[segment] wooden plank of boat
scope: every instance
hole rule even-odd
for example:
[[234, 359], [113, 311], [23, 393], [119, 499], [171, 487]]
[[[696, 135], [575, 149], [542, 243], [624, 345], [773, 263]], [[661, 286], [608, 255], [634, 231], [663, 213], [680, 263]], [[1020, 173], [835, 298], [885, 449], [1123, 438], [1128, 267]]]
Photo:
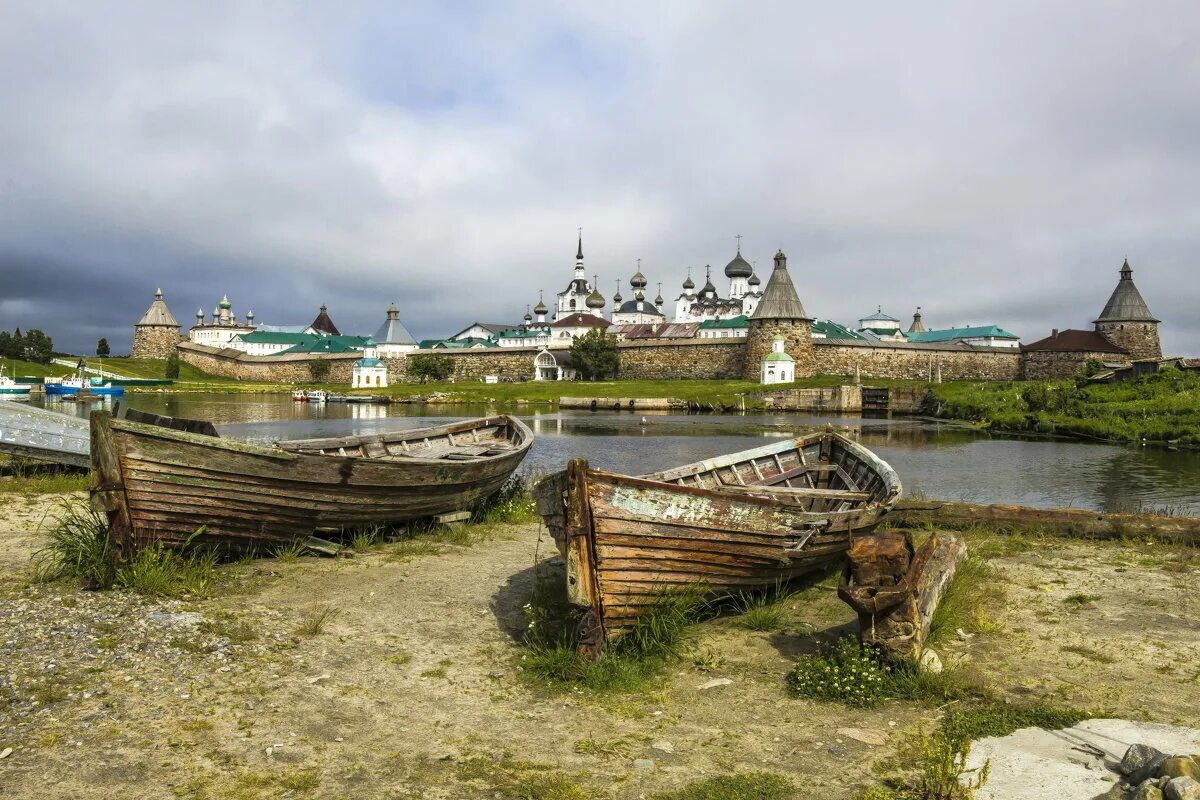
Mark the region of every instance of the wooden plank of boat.
[[197, 529], [196, 543], [232, 551], [253, 550], [307, 539], [318, 528], [350, 528], [380, 523], [399, 523], [466, 508], [497, 490], [519, 465], [532, 445], [533, 435], [520, 421], [509, 417], [470, 421], [420, 432], [423, 438], [435, 439], [449, 428], [468, 430], [487, 427], [505, 436], [512, 447], [496, 456], [433, 462], [419, 458], [371, 457], [373, 452], [387, 452], [384, 444], [401, 433], [342, 438], [339, 447], [349, 452], [358, 444], [364, 456], [310, 452], [310, 442], [293, 442], [294, 452], [113, 418], [106, 412], [95, 413], [92, 426], [95, 502], [114, 519], [114, 537], [124, 549], [153, 541], [180, 547]]

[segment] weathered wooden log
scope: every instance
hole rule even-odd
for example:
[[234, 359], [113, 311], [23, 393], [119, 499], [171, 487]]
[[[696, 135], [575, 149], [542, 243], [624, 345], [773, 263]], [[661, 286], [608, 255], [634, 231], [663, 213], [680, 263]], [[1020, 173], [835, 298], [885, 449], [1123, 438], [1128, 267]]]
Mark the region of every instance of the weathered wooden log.
[[856, 539], [849, 552], [849, 559], [838, 590], [839, 596], [858, 613], [860, 636], [863, 642], [879, 646], [888, 660], [916, 662], [920, 660], [934, 613], [961, 562], [966, 558], [966, 545], [960, 538], [932, 534], [920, 548], [914, 550], [909, 535], [890, 532]]
[[1148, 537], [1167, 542], [1200, 544], [1200, 517], [1182, 517], [1158, 515], [1109, 513], [1076, 509], [1042, 509], [1005, 505], [988, 505], [932, 500], [901, 500], [888, 517], [886, 523], [897, 528], [956, 530], [983, 527], [1002, 532], [1037, 532], [1070, 537], [1104, 539], [1131, 537]]

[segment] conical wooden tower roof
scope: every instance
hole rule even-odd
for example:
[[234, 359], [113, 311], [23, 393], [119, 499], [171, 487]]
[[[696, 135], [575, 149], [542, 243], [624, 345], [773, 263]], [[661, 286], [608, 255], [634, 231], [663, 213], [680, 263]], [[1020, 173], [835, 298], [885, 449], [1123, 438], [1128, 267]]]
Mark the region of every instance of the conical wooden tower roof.
[[167, 326], [179, 328], [179, 324], [165, 303], [161, 288], [156, 289], [155, 298], [143, 316], [136, 326]]
[[1121, 278], [1096, 322], [1160, 322], [1152, 314], [1132, 279], [1132, 270], [1126, 258], [1120, 272]]
[[751, 319], [812, 320], [807, 314], [799, 298], [786, 266], [786, 256], [780, 249], [774, 257], [774, 268], [764, 290], [762, 299], [751, 315]]

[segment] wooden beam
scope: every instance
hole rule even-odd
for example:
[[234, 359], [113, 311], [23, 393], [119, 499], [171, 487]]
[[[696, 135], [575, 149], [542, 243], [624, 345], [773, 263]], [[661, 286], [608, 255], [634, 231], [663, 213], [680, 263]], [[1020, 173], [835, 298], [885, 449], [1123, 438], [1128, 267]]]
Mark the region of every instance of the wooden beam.
[[[860, 639], [864, 642], [879, 646], [890, 661], [919, 662], [935, 611], [958, 566], [967, 556], [965, 543], [959, 538], [934, 533], [917, 551], [913, 552], [910, 538], [887, 534], [865, 537], [855, 542], [838, 590], [838, 595], [858, 613]], [[857, 583], [856, 576], [860, 578], [877, 583]], [[903, 546], [897, 547], [896, 538], [901, 538]]]

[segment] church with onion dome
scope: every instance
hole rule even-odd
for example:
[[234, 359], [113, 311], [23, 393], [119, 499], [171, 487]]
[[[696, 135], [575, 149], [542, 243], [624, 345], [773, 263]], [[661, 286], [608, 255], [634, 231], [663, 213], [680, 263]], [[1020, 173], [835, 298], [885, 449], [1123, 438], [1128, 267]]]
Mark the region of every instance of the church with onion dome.
[[680, 323], [718, 321], [752, 314], [762, 297], [761, 282], [750, 263], [746, 261], [740, 252], [740, 235], [736, 256], [725, 266], [724, 275], [729, 281], [728, 297], [722, 297], [712, 281], [711, 266], [705, 268], [706, 283], [697, 293], [690, 272], [683, 284], [683, 290], [676, 300], [675, 306], [674, 321]]

